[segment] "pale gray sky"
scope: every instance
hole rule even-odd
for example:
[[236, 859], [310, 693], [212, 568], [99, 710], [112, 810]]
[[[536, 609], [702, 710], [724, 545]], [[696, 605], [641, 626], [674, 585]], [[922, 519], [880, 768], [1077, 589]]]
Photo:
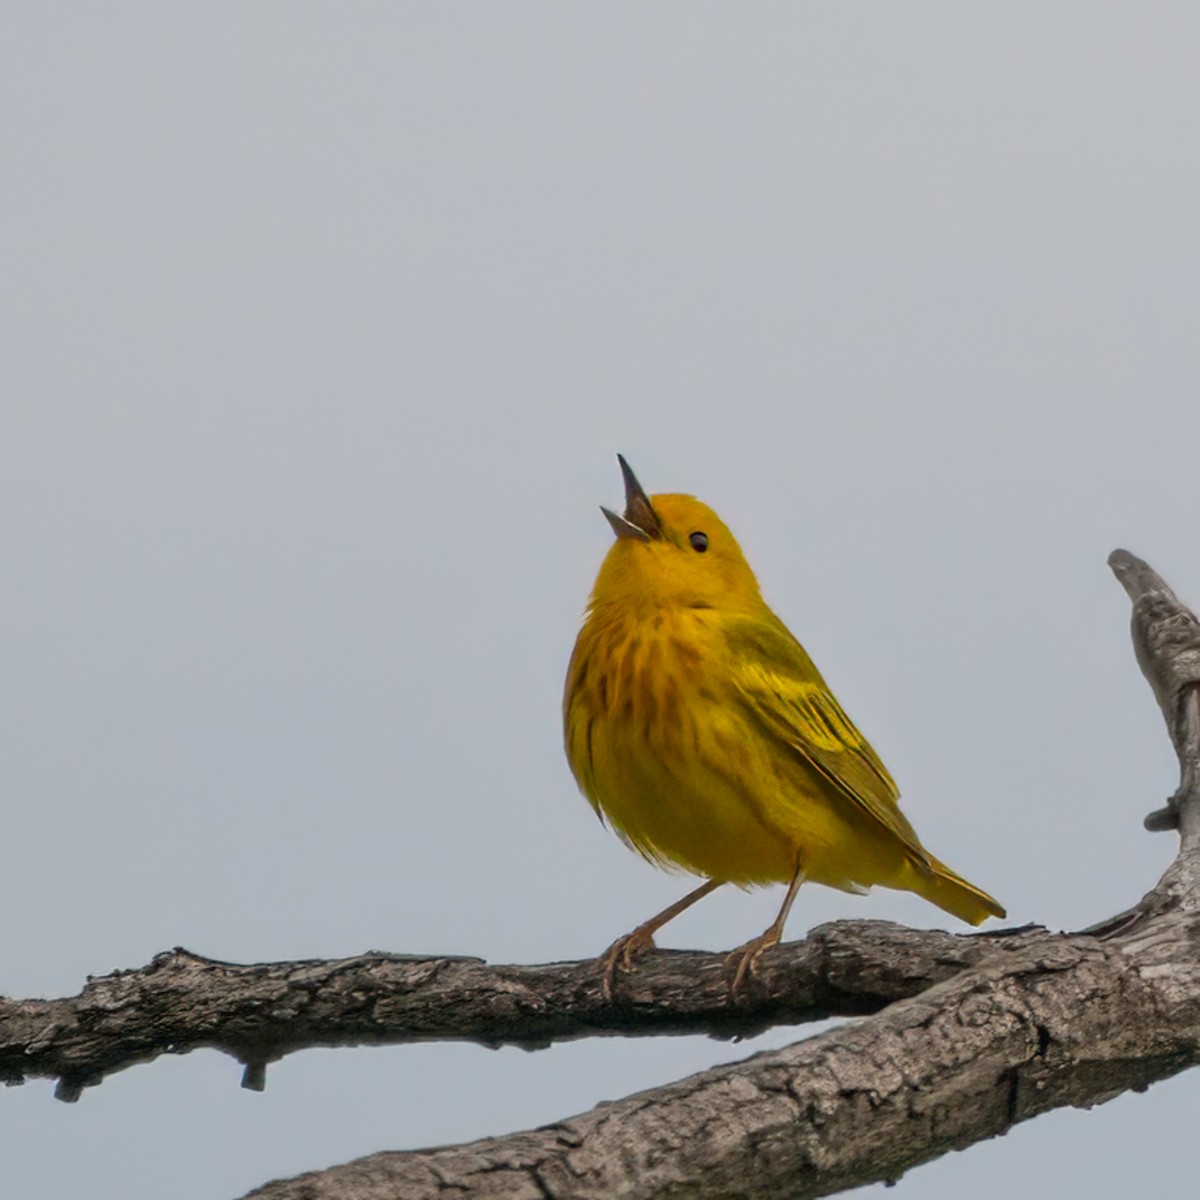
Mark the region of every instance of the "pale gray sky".
[[[533, 962], [592, 955], [687, 887], [623, 850], [577, 794], [560, 752], [560, 680], [588, 589], [611, 535], [596, 506], [621, 501], [614, 451], [624, 450], [648, 489], [697, 493], [737, 532], [771, 603], [801, 638], [902, 785], [905, 807], [930, 849], [1006, 903], [1013, 919], [1074, 928], [1125, 907], [1153, 883], [1175, 847], [1139, 824], [1175, 785], [1173, 756], [1126, 637], [1128, 602], [1104, 564], [1117, 544], [1146, 556], [1188, 600], [1200, 602], [1197, 490], [1200, 269], [1200, 8], [1087, 4], [9, 4], [0, 18], [2, 405], [0, 412], [0, 716], [4, 738], [3, 993], [74, 994], [87, 974], [140, 965], [172, 944], [235, 961], [425, 949]], [[786, 1029], [737, 1047], [697, 1038], [579, 1043], [535, 1054], [450, 1046], [303, 1053], [271, 1068], [264, 1095], [241, 1091], [236, 1063], [206, 1052], [131, 1069], [66, 1107], [39, 1081], [0, 1096], [0, 1161], [12, 1195], [215, 1198], [374, 1150], [448, 1142], [534, 1125], [799, 1035]], [[1175, 1175], [1200, 1094], [1196, 1073], [1088, 1114], [1055, 1114], [910, 1174], [895, 1199], [1127, 1194]], [[713, 896], [671, 929], [668, 944], [729, 948], [764, 928], [780, 898], [775, 891]], [[953, 920], [913, 897], [881, 891], [864, 900], [813, 888], [799, 899], [788, 931], [847, 915], [944, 926]]]

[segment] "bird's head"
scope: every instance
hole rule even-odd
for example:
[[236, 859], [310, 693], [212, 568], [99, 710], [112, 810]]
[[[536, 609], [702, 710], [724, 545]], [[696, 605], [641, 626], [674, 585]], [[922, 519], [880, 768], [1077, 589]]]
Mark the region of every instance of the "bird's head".
[[647, 608], [673, 607], [709, 608], [730, 611], [753, 611], [762, 604], [757, 582], [733, 534], [711, 508], [691, 496], [678, 494], [647, 495], [623, 456], [618, 456], [625, 483], [625, 510], [622, 516], [601, 506], [617, 538], [604, 560], [593, 594], [593, 605], [615, 602]]

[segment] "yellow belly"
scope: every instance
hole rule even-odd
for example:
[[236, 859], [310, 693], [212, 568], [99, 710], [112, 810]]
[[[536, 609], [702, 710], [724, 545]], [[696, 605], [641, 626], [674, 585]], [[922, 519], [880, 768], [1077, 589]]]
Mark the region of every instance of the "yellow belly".
[[909, 887], [902, 849], [867, 823], [798, 753], [749, 722], [715, 663], [706, 660], [703, 647], [714, 641], [706, 624], [717, 619], [701, 610], [686, 610], [626, 628], [584, 625], [569, 674], [564, 706], [568, 759], [584, 794], [626, 841], [652, 860], [723, 881], [747, 884], [790, 881], [800, 862], [811, 880], [852, 891], [876, 883]]

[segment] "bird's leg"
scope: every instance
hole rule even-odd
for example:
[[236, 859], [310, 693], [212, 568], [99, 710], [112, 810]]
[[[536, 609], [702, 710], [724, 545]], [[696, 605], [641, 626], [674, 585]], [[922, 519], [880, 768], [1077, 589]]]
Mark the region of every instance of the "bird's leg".
[[786, 921], [799, 889], [806, 877], [802, 863], [798, 862], [796, 871], [791, 881], [777, 917], [763, 934], [735, 950], [729, 957], [729, 962], [736, 958], [738, 962], [731, 989], [732, 995], [737, 998], [748, 976], [756, 974], [758, 961], [765, 950], [779, 943]]
[[722, 881], [710, 879], [673, 904], [614, 942], [599, 958], [603, 976], [603, 991], [606, 998], [611, 998], [614, 979], [617, 970], [628, 971], [632, 968], [634, 959], [640, 953], [655, 946], [653, 933], [720, 886]]

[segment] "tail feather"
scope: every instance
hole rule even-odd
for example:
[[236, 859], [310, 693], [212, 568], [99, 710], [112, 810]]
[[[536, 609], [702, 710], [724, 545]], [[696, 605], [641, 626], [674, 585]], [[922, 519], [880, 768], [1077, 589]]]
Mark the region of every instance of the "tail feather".
[[911, 886], [912, 890], [937, 906], [972, 925], [978, 925], [990, 916], [1004, 918], [1007, 912], [995, 899], [956, 874], [943, 864], [931, 857], [930, 864], [932, 871], [927, 874], [917, 872], [918, 877]]

